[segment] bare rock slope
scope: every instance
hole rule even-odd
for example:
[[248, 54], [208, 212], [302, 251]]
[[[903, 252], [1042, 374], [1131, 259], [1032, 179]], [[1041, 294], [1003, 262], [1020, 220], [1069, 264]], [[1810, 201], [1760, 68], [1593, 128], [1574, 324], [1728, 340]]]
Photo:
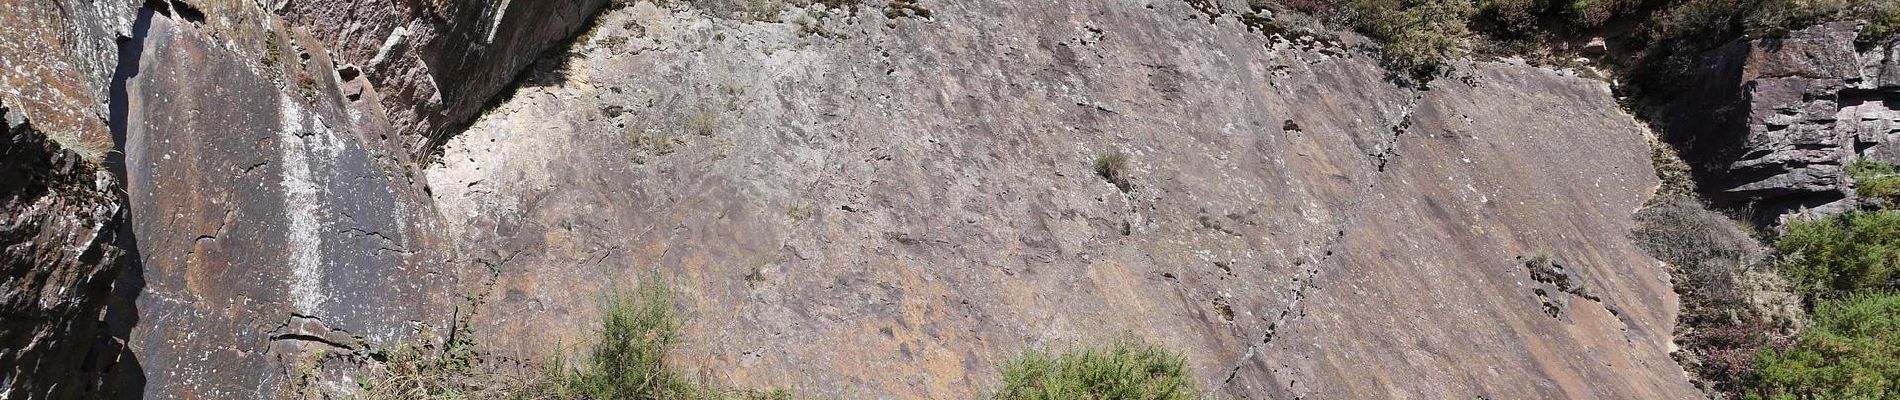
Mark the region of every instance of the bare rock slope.
[[[1630, 243], [1631, 215], [1657, 187], [1644, 130], [1619, 110], [1605, 83], [1514, 63], [1470, 63], [1420, 89], [1397, 84], [1373, 60], [1329, 41], [1267, 36], [1227, 14], [1212, 18], [1183, 1], [1132, 0], [1101, 2], [923, 2], [929, 14], [790, 8], [739, 20], [643, 4], [611, 12], [562, 70], [543, 73], [445, 147], [441, 162], [425, 171], [442, 229], [461, 254], [492, 260], [499, 274], [474, 325], [495, 349], [543, 355], [582, 336], [599, 293], [656, 271], [674, 283], [693, 315], [680, 360], [743, 384], [791, 386], [817, 395], [958, 399], [994, 383], [994, 365], [1026, 348], [1054, 348], [1130, 335], [1185, 351], [1200, 383], [1247, 398], [1686, 398], [1698, 395], [1669, 353], [1676, 305], [1665, 267]], [[1099, 176], [1095, 161], [1110, 153], [1125, 154], [1126, 192]]]

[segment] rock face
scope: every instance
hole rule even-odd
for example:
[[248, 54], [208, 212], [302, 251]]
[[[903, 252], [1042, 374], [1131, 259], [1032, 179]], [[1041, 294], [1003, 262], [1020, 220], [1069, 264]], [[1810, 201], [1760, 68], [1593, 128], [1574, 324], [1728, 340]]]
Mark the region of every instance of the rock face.
[[113, 149], [113, 140], [106, 126], [106, 107], [109, 82], [116, 64], [116, 37], [127, 36], [138, 1], [130, 0], [3, 0], [0, 4], [0, 40], [0, 101], [10, 105], [15, 113], [30, 116], [40, 133], [95, 162], [102, 159], [107, 151]]
[[1900, 53], [1900, 41], [1890, 41], [1862, 53], [1854, 43], [1859, 29], [1856, 22], [1841, 22], [1817, 26], [1791, 33], [1785, 38], [1738, 42], [1712, 52], [1696, 81], [1693, 92], [1672, 107], [1669, 135], [1683, 150], [1713, 200], [1731, 205], [1754, 204], [1767, 222], [1805, 207], [1827, 214], [1852, 209], [1856, 201], [1846, 166], [1862, 156], [1891, 163], [1900, 160], [1900, 145], [1893, 144], [1900, 136]]
[[244, 2], [151, 2], [137, 18], [117, 76], [124, 94], [124, 146], [131, 206], [130, 222], [139, 239], [141, 272], [124, 324], [142, 366], [131, 379], [144, 384], [133, 391], [166, 398], [286, 397], [285, 389], [348, 387], [347, 376], [340, 382], [309, 382], [296, 371], [362, 350], [360, 344], [411, 341], [419, 326], [446, 326], [453, 320], [465, 280], [481, 282], [485, 269], [432, 251], [427, 186], [408, 173], [429, 136], [470, 115], [540, 53], [579, 30], [604, 0], [514, 2], [496, 1], [370, 5], [339, 1], [277, 2], [262, 6]]
[[[1642, 128], [1618, 109], [1605, 83], [1513, 63], [1471, 63], [1419, 90], [1394, 83], [1373, 59], [1318, 41], [1268, 38], [1227, 13], [1212, 20], [1185, 1], [922, 2], [929, 19], [877, 12], [876, 2], [851, 10], [794, 7], [766, 17], [735, 20], [642, 4], [612, 12], [562, 72], [534, 80], [448, 145], [440, 163], [426, 170], [444, 234], [456, 239], [457, 253], [489, 257], [500, 272], [473, 327], [493, 348], [542, 356], [581, 338], [600, 293], [656, 272], [671, 282], [692, 314], [680, 360], [745, 385], [784, 385], [822, 397], [967, 398], [995, 383], [994, 366], [1024, 349], [1100, 341], [1125, 334], [1185, 351], [1200, 384], [1242, 398], [1690, 398], [1698, 395], [1669, 353], [1676, 308], [1665, 267], [1630, 243], [1631, 215], [1658, 186]], [[1098, 177], [1097, 157], [1125, 153], [1131, 192]], [[1539, 254], [1561, 267], [1532, 267]]]
[[[1605, 83], [1517, 63], [1465, 63], [1423, 87], [1399, 83], [1348, 39], [1317, 38], [1232, 13], [1241, 3], [1167, 0], [838, 2], [846, 7], [782, 5], [738, 13], [638, 2], [591, 19], [606, 0], [406, 2], [290, 1], [0, 2], [0, 100], [86, 144], [119, 135], [129, 201], [121, 206], [95, 168], [36, 139], [14, 139], [1, 154], [37, 163], [0, 174], [23, 190], [4, 192], [7, 313], [0, 329], [10, 391], [39, 394], [88, 384], [51, 372], [110, 368], [112, 392], [160, 398], [348, 397], [353, 386], [342, 374], [370, 348], [420, 340], [418, 332], [454, 326], [476, 332], [491, 352], [540, 358], [581, 339], [601, 294], [651, 275], [671, 281], [692, 315], [679, 361], [733, 382], [843, 398], [969, 398], [995, 382], [994, 365], [1028, 348], [1058, 348], [1127, 334], [1183, 351], [1202, 385], [1240, 398], [1689, 398], [1698, 394], [1669, 353], [1678, 309], [1666, 266], [1631, 243], [1632, 215], [1658, 187], [1642, 126], [1619, 110]], [[1829, 205], [1847, 198], [1841, 165], [1854, 157], [1891, 157], [1897, 49], [1856, 53], [1850, 25], [1826, 25], [1783, 40], [1728, 48], [1702, 83], [1713, 117], [1683, 134], [1732, 198]], [[118, 241], [137, 243], [107, 320], [135, 357], [75, 357], [116, 352], [86, 347]], [[479, 121], [461, 131], [523, 68], [591, 22], [598, 26], [563, 63], [534, 71]], [[1108, 174], [1095, 164], [1111, 153], [1127, 159]]]
[[6, 104], [0, 104], [0, 166], [0, 226], [0, 323], [0, 380], [0, 397], [28, 399], [75, 399], [90, 391], [98, 372], [116, 360], [103, 349], [92, 350], [102, 313], [125, 252], [117, 244], [122, 208], [117, 180], [78, 153], [53, 143]]
[[[338, 344], [315, 339], [337, 334], [385, 342], [452, 319], [463, 275], [452, 260], [430, 255], [424, 228], [432, 226], [425, 185], [409, 176], [430, 138], [471, 117], [522, 68], [580, 29], [606, 0], [409, 2], [366, 4], [350, 1], [0, 1], [0, 102], [59, 145], [15, 139], [8, 163], [8, 202], [6, 351], [8, 394], [83, 393], [67, 389], [91, 376], [74, 373], [92, 340], [91, 327], [120, 264], [116, 250], [64, 255], [111, 244], [123, 219], [141, 250], [115, 292], [111, 330], [138, 355], [112, 371], [111, 393], [171, 398], [275, 397], [289, 382], [290, 359]], [[102, 187], [80, 191], [63, 182], [81, 175], [89, 186], [101, 163], [125, 167], [129, 204]]]

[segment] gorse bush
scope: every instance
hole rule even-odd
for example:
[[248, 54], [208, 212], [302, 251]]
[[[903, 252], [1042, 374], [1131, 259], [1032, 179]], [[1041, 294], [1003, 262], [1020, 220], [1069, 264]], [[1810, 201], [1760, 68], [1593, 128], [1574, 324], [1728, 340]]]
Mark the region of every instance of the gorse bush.
[[1815, 220], [1792, 221], [1774, 246], [1785, 257], [1781, 268], [1792, 284], [1814, 297], [1826, 298], [1871, 289], [1887, 290], [1895, 289], [1900, 277], [1900, 211], [1885, 210], [1881, 211], [1848, 213]]
[[1856, 192], [1863, 197], [1886, 200], [1900, 200], [1900, 169], [1891, 164], [1864, 159], [1860, 159], [1849, 166], [1849, 173], [1856, 184]]
[[1183, 358], [1161, 347], [1121, 340], [1107, 346], [1086, 347], [1059, 354], [1036, 351], [1026, 352], [1001, 367], [1002, 385], [991, 397], [996, 400], [1149, 399], [1191, 399], [1198, 395]]
[[1756, 360], [1756, 380], [1746, 399], [1900, 399], [1900, 295], [1890, 292], [1864, 294], [1822, 303], [1815, 309], [1815, 327], [1802, 335], [1794, 346], [1780, 350], [1763, 350]]

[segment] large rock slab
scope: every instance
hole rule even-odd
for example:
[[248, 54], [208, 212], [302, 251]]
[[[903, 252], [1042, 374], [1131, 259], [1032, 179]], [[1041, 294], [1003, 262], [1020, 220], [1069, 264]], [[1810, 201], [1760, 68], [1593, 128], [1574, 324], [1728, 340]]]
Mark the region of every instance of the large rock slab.
[[[349, 361], [367, 347], [416, 342], [419, 330], [453, 325], [463, 287], [485, 281], [481, 263], [430, 247], [432, 219], [424, 183], [411, 173], [431, 134], [470, 115], [540, 53], [578, 30], [603, 0], [531, 2], [488, 1], [369, 4], [353, 2], [190, 2], [150, 1], [135, 23], [118, 74], [121, 107], [132, 225], [141, 252], [136, 277], [124, 283], [130, 295], [114, 327], [127, 332], [140, 365], [114, 378], [130, 392], [169, 398], [287, 397], [312, 391], [335, 394], [354, 386], [345, 375], [314, 383], [300, 371]], [[370, 34], [391, 38], [381, 47], [363, 48], [357, 40]]]
[[1900, 38], [1861, 52], [1854, 42], [1861, 25], [1856, 22], [1836, 22], [1792, 32], [1787, 37], [1740, 41], [1711, 52], [1688, 92], [1670, 106], [1667, 136], [1680, 148], [1712, 200], [1727, 206], [1753, 206], [1762, 222], [1773, 223], [1805, 208], [1825, 214], [1855, 209], [1857, 201], [1846, 166], [1863, 157], [1888, 162], [1900, 162], [1900, 152], [1893, 143], [1900, 138], [1900, 64]]
[[[584, 337], [600, 294], [655, 273], [672, 282], [692, 314], [679, 360], [740, 384], [789, 386], [821, 397], [968, 398], [995, 383], [995, 365], [1025, 349], [1101, 341], [1126, 334], [1185, 351], [1199, 383], [1242, 398], [1555, 398], [1686, 398], [1699, 396], [1669, 353], [1676, 308], [1665, 267], [1630, 243], [1631, 215], [1658, 186], [1640, 124], [1620, 112], [1605, 83], [1512, 63], [1471, 63], [1422, 90], [1395, 83], [1373, 59], [1311, 40], [1290, 42], [1261, 35], [1230, 16], [1212, 19], [1183, 1], [1120, 0], [1101, 2], [921, 2], [929, 19], [890, 13], [792, 8], [749, 22], [642, 4], [612, 12], [562, 73], [538, 76], [446, 147], [441, 163], [425, 171], [444, 230], [462, 254], [497, 254], [499, 275], [473, 328], [496, 350], [544, 356]], [[1111, 152], [1126, 153], [1133, 190], [1125, 192], [1096, 175], [1094, 160]]]

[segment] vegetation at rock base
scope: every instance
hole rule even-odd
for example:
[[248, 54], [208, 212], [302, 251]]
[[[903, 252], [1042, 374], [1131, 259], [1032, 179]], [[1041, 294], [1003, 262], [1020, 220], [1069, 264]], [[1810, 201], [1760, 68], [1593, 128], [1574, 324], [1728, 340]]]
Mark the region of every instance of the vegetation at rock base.
[[364, 397], [374, 399], [465, 399], [640, 400], [791, 399], [785, 390], [743, 390], [694, 379], [678, 365], [668, 361], [667, 356], [681, 340], [679, 331], [685, 320], [674, 307], [671, 289], [649, 278], [631, 293], [611, 293], [603, 302], [597, 326], [578, 359], [557, 358], [541, 363], [525, 362], [479, 353], [471, 340], [472, 332], [461, 331], [441, 347], [426, 345], [407, 346], [381, 356], [384, 372], [378, 376], [359, 380]]
[[1900, 396], [1900, 295], [1892, 292], [1871, 292], [1822, 303], [1815, 308], [1815, 327], [1802, 335], [1794, 346], [1779, 350], [1771, 349], [1763, 350], [1757, 360], [1757, 379], [1745, 397], [1751, 399], [1889, 399]]
[[1855, 182], [1856, 192], [1863, 197], [1888, 201], [1900, 200], [1900, 167], [1891, 164], [1865, 159], [1861, 159], [1849, 165], [1849, 174]]
[[1526, 55], [1537, 58], [1551, 40], [1590, 33], [1618, 22], [1635, 27], [1619, 44], [1633, 52], [1631, 60], [1612, 60], [1631, 80], [1629, 87], [1657, 97], [1677, 90], [1687, 73], [1699, 64], [1702, 53], [1738, 39], [1782, 36], [1792, 30], [1828, 21], [1867, 20], [1858, 42], [1871, 46], [1900, 32], [1900, 2], [1855, 0], [1250, 0], [1255, 9], [1302, 12], [1360, 32], [1381, 45], [1380, 54], [1393, 68], [1424, 78], [1441, 71], [1445, 62], [1475, 50], [1497, 55]]
[[602, 308], [595, 338], [589, 343], [583, 356], [574, 362], [558, 359], [549, 363], [538, 382], [523, 393], [527, 398], [563, 399], [778, 399], [791, 398], [785, 391], [756, 391], [724, 389], [716, 385], [694, 381], [667, 359], [667, 355], [681, 340], [679, 330], [685, 321], [674, 308], [671, 290], [662, 284], [646, 283], [630, 294], [616, 294], [609, 297]]
[[1778, 239], [1775, 246], [1785, 257], [1782, 267], [1783, 273], [1800, 289], [1814, 297], [1834, 298], [1857, 292], [1871, 290], [1889, 290], [1900, 288], [1900, 211], [1881, 211], [1848, 213], [1815, 220], [1797, 220], [1788, 225], [1787, 232]]
[[[1727, 347], [1739, 349], [1757, 348], [1754, 354], [1727, 354], [1723, 364], [1730, 367], [1734, 380], [1725, 392], [1736, 397], [1752, 399], [1871, 399], [1900, 397], [1900, 295], [1892, 290], [1900, 286], [1900, 211], [1878, 210], [1841, 214], [1823, 218], [1792, 221], [1774, 244], [1781, 256], [1780, 271], [1811, 301], [1814, 326], [1791, 341], [1765, 335], [1773, 330], [1738, 326], [1733, 338], [1743, 345]], [[1712, 343], [1687, 343], [1692, 346], [1708, 346]]]
[[1058, 354], [1031, 350], [1013, 359], [1000, 367], [1002, 384], [990, 397], [996, 400], [1139, 399], [1169, 400], [1196, 398], [1199, 394], [1192, 381], [1184, 358], [1162, 347], [1137, 343], [1127, 338], [1104, 346], [1083, 347]]

